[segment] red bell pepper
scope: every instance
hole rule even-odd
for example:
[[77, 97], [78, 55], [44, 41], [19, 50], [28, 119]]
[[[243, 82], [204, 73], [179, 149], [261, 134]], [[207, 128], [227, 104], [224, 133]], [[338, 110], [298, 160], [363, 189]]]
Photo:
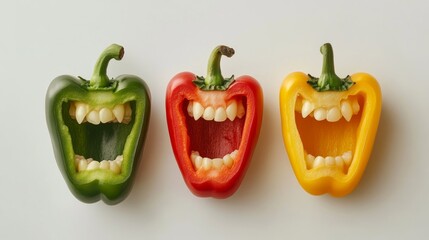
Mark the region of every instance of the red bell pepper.
[[233, 77], [226, 79], [222, 77], [220, 66], [220, 61], [222, 54], [230, 58], [234, 53], [234, 49], [224, 46], [218, 46], [213, 51], [209, 59], [207, 74], [206, 78], [200, 77], [188, 72], [182, 72], [173, 77], [167, 88], [166, 99], [166, 114], [171, 143], [178, 166], [189, 189], [197, 196], [204, 197], [226, 198], [232, 195], [238, 188], [245, 174], [258, 138], [262, 120], [263, 102], [262, 90], [258, 82], [250, 76]]

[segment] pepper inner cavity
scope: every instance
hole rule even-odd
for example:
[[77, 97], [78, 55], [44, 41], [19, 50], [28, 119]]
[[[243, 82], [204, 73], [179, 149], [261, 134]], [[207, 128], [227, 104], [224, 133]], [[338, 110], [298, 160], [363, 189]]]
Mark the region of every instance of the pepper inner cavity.
[[[127, 138], [131, 132], [134, 122], [135, 102], [129, 102], [122, 104], [118, 104], [111, 108], [104, 107], [92, 106], [82, 102], [72, 101], [63, 103], [63, 120], [68, 129], [72, 142], [75, 159], [74, 159], [76, 168], [79, 172], [81, 171], [97, 169], [109, 169], [116, 173], [120, 173], [123, 156], [123, 151]], [[86, 163], [82, 163], [84, 159]]]
[[342, 99], [339, 103], [333, 103], [329, 106], [318, 106], [317, 103], [299, 96], [297, 99], [295, 107], [295, 120], [305, 152], [305, 158], [307, 169], [313, 169], [321, 167], [337, 167], [341, 172], [347, 173], [352, 161], [357, 138], [357, 131], [361, 118], [361, 106], [363, 106], [363, 100], [357, 96], [350, 96], [346, 99]]
[[187, 133], [189, 137], [191, 150], [191, 154], [190, 158], [196, 170], [205, 169], [203, 170], [220, 169], [224, 166], [228, 168], [231, 168], [237, 155], [241, 140], [244, 126], [246, 103], [245, 98], [237, 97], [227, 102], [226, 106], [213, 107], [215, 106], [205, 106], [201, 103], [196, 101], [185, 101], [183, 104], [183, 111], [186, 117], [186, 121]]

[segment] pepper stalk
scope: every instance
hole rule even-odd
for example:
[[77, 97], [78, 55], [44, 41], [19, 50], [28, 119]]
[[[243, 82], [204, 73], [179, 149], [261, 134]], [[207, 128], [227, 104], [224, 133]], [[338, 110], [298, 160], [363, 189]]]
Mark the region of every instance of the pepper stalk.
[[108, 77], [107, 74], [107, 67], [109, 62], [112, 58], [116, 60], [121, 60], [124, 54], [124, 48], [121, 46], [116, 44], [112, 44], [103, 51], [99, 57], [95, 65], [92, 77], [89, 81], [89, 87], [93, 89], [105, 88], [109, 88], [111, 86], [111, 82]]
[[229, 78], [224, 78], [221, 72], [220, 61], [222, 56], [232, 57], [235, 53], [234, 49], [223, 45], [219, 45], [212, 52], [209, 58], [207, 69], [207, 75], [205, 78], [201, 76], [196, 76], [197, 79], [193, 81], [196, 86], [202, 90], [218, 90], [223, 91], [228, 89], [230, 85], [234, 82], [234, 74]]
[[322, 72], [319, 78], [314, 77], [309, 74], [307, 75], [311, 78], [307, 82], [317, 91], [321, 92], [324, 91], [345, 91], [349, 89], [355, 83], [351, 79], [349, 75], [342, 79], [336, 75], [335, 71], [333, 51], [332, 47], [330, 43], [326, 43], [320, 47], [320, 51], [323, 56], [323, 61]]

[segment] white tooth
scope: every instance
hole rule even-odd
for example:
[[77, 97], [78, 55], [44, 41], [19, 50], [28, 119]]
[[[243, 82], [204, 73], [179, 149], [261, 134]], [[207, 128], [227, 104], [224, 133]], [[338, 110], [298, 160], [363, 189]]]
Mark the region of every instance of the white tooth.
[[306, 158], [306, 161], [308, 169], [314, 168], [313, 167], [313, 165], [315, 158], [313, 155], [309, 154], [308, 154]]
[[229, 168], [231, 168], [233, 164], [234, 160], [230, 155], [231, 154], [228, 154], [224, 156], [223, 159], [223, 164], [227, 166]]
[[198, 155], [199, 157], [200, 155], [198, 151], [192, 151], [191, 154], [191, 159], [195, 159]]
[[214, 158], [212, 162], [214, 168], [217, 169], [221, 169], [221, 168], [223, 164], [223, 159], [219, 158]]
[[86, 117], [86, 118], [88, 122], [94, 124], [94, 125], [98, 125], [100, 122], [99, 112], [95, 110], [91, 110], [93, 111], [89, 112], [87, 116]]
[[193, 163], [194, 167], [195, 165], [195, 160], [198, 155], [199, 157], [199, 152], [197, 151], [192, 151], [191, 154], [190, 158], [192, 163]]
[[123, 155], [118, 155], [115, 159], [115, 161], [117, 161], [121, 163], [122, 163], [123, 159]]
[[237, 114], [237, 102], [234, 100], [227, 106], [226, 111], [226, 112], [228, 119], [232, 121], [236, 118]]
[[214, 121], [218, 122], [222, 122], [226, 120], [227, 118], [226, 112], [224, 107], [220, 107], [216, 109], [215, 114]]
[[116, 162], [117, 161], [114, 161], [110, 163], [110, 171], [111, 171], [116, 174], [119, 174], [121, 170], [120, 164], [119, 166]]
[[94, 162], [93, 158], [88, 158], [87, 160], [86, 158], [87, 164], [88, 164], [92, 162], [93, 160]]
[[343, 153], [342, 157], [344, 161], [347, 166], [350, 166], [352, 159], [352, 152], [350, 151], [346, 151], [348, 152]]
[[215, 114], [215, 119], [214, 117], [215, 122], [221, 122], [225, 121], [227, 117], [226, 116], [226, 112], [224, 107], [219, 107], [218, 109], [217, 107]]
[[325, 157], [325, 165], [328, 166], [335, 166], [335, 159], [333, 157], [329, 156]]
[[203, 159], [202, 166], [204, 170], [210, 170], [212, 166], [212, 159], [206, 157], [204, 158]]
[[115, 117], [119, 123], [123, 123], [122, 122], [124, 118], [125, 109], [123, 104], [119, 104], [115, 106], [112, 111]]
[[76, 102], [75, 104], [76, 108], [76, 119], [79, 124], [81, 124], [85, 118], [85, 117], [88, 112], [88, 106], [85, 104], [80, 102]]
[[203, 118], [208, 121], [213, 120], [215, 116], [215, 111], [213, 107], [211, 106], [207, 107], [204, 111]]
[[193, 117], [193, 101], [189, 101], [187, 109], [188, 115], [191, 117]]
[[122, 161], [115, 160], [111, 162], [115, 162], [118, 166], [120, 166], [122, 165]]
[[344, 117], [348, 122], [350, 121], [353, 114], [352, 106], [348, 100], [344, 100], [342, 101], [341, 102], [341, 112]]
[[93, 161], [89, 163], [87, 169], [88, 171], [91, 170], [99, 169], [100, 163], [97, 161]]
[[355, 97], [352, 101], [352, 104], [353, 114], [357, 114], [360, 110], [360, 106], [356, 98]]
[[242, 101], [240, 101], [238, 102], [237, 111], [237, 117], [241, 119], [245, 114], [245, 109], [243, 104]]
[[78, 167], [80, 160], [85, 159], [83, 156], [79, 155], [75, 155], [75, 166]]
[[341, 115], [342, 116], [338, 107], [334, 106], [336, 107], [333, 107], [328, 110], [326, 118], [328, 122], [336, 122], [341, 119]]
[[110, 169], [110, 162], [106, 160], [102, 160], [99, 165], [99, 168], [102, 169]]
[[301, 113], [302, 113], [302, 117], [305, 118], [314, 110], [314, 106], [311, 102], [307, 100], [303, 100], [302, 108]]
[[111, 161], [114, 162], [119, 166], [121, 166], [123, 161], [123, 156], [122, 155], [118, 155], [115, 159], [116, 160]]
[[74, 120], [76, 117], [76, 108], [74, 102], [70, 102], [69, 114]]
[[336, 158], [335, 156], [335, 160], [336, 166], [342, 170], [343, 170], [344, 166], [344, 161], [341, 156], [337, 156]]
[[231, 158], [233, 158], [235, 160], [237, 156], [238, 152], [238, 150], [234, 150], [234, 151], [230, 153]]
[[78, 172], [85, 171], [87, 169], [87, 165], [88, 165], [86, 160], [85, 159], [81, 159], [79, 162], [78, 167]]
[[317, 156], [314, 161], [313, 165], [313, 169], [314, 168], [325, 166], [325, 159], [323, 157], [319, 156]]
[[131, 120], [132, 110], [130, 105], [128, 102], [124, 104], [124, 115], [123, 122], [125, 123], [129, 123]]
[[198, 102], [194, 102], [193, 105], [193, 116], [195, 120], [198, 120], [203, 114], [205, 112], [203, 106]]
[[318, 108], [314, 110], [314, 117], [317, 121], [321, 121], [326, 119], [326, 117], [327, 113], [325, 108]]
[[201, 156], [197, 156], [195, 159], [194, 164], [196, 170], [199, 170], [202, 166], [203, 162], [203, 158]]
[[114, 116], [111, 110], [107, 108], [102, 108], [101, 110], [100, 108], [99, 114], [99, 118], [102, 123], [106, 123], [112, 121], [113, 121], [114, 117]]

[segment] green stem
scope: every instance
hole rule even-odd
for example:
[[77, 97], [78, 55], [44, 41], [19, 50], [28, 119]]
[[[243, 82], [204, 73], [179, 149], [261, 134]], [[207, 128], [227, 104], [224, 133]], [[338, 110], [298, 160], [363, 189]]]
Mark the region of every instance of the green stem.
[[235, 52], [232, 48], [222, 45], [220, 45], [215, 48], [212, 52], [209, 59], [208, 64], [207, 71], [207, 75], [204, 81], [206, 86], [220, 86], [224, 85], [224, 79], [221, 72], [220, 64], [221, 56], [223, 55], [229, 57], [233, 56]]
[[109, 61], [113, 58], [117, 60], [121, 60], [124, 54], [124, 48], [121, 46], [116, 44], [112, 44], [103, 51], [97, 61], [95, 65], [92, 77], [91, 77], [89, 85], [94, 88], [102, 88], [109, 87], [110, 83], [110, 81], [107, 75], [107, 68]]
[[336, 75], [334, 65], [334, 60], [333, 51], [332, 47], [330, 43], [325, 43], [325, 44], [321, 46], [320, 50], [323, 56], [323, 61], [322, 72], [317, 83], [320, 88], [323, 89], [328, 86], [332, 89], [338, 89], [342, 86], [343, 82], [340, 78]]

